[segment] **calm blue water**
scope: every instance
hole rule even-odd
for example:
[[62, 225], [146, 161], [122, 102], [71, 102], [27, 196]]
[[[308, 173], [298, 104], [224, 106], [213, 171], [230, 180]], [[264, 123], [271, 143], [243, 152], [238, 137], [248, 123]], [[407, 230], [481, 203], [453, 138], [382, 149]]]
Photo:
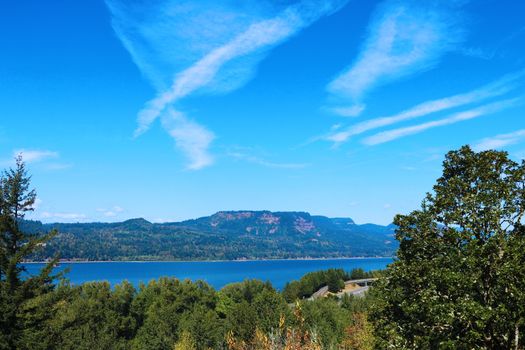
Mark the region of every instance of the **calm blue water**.
[[[242, 281], [246, 279], [259, 279], [265, 281], [269, 280], [275, 288], [282, 289], [286, 282], [299, 278], [308, 272], [331, 268], [340, 268], [349, 271], [355, 268], [361, 268], [366, 271], [383, 269], [393, 260], [390, 258], [361, 258], [357, 259], [301, 260], [236, 261], [206, 262], [99, 262], [77, 263], [61, 263], [57, 270], [61, 270], [68, 267], [71, 271], [65, 276], [74, 284], [79, 284], [90, 281], [108, 281], [113, 285], [127, 280], [134, 285], [164, 276], [176, 277], [180, 279], [203, 280], [218, 289], [229, 283]], [[42, 268], [43, 264], [37, 263], [25, 264], [30, 274], [34, 274]]]

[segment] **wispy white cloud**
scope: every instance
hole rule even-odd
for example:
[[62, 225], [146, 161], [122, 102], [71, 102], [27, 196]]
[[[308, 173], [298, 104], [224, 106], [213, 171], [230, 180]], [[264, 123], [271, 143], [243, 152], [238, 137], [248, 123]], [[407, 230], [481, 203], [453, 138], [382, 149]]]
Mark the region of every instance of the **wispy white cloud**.
[[395, 129], [378, 133], [363, 140], [363, 143], [369, 145], [375, 145], [385, 143], [400, 138], [422, 132], [432, 128], [448, 125], [480, 117], [489, 114], [494, 113], [513, 106], [521, 99], [515, 98], [496, 102], [465, 111], [459, 112], [445, 118], [412, 126]]
[[226, 153], [228, 156], [235, 159], [244, 161], [262, 166], [271, 168], [290, 169], [301, 169], [309, 166], [311, 164], [305, 163], [285, 163], [275, 162], [269, 161], [261, 157], [248, 154], [244, 152], [236, 151]]
[[113, 209], [115, 212], [119, 213], [124, 211], [124, 208], [123, 208], [119, 206], [114, 206]]
[[342, 131], [338, 131], [327, 136], [326, 139], [337, 143], [346, 141], [353, 136], [361, 134], [368, 131], [387, 126], [404, 121], [415, 119], [446, 110], [470, 104], [482, 102], [487, 99], [503, 95], [515, 89], [524, 77], [525, 71], [519, 72], [507, 75], [489, 84], [468, 92], [425, 102], [391, 116], [377, 118], [365, 121], [354, 125]]
[[523, 40], [522, 36], [525, 34], [525, 26], [523, 26], [513, 31], [498, 40], [496, 45], [491, 47], [464, 47], [459, 51], [466, 56], [467, 56], [484, 60], [491, 60], [497, 57], [501, 57], [506, 54], [509, 47], [516, 47], [512, 43], [519, 40]]
[[47, 163], [44, 168], [47, 170], [53, 171], [58, 170], [63, 170], [71, 168], [74, 165], [70, 163], [52, 162], [51, 163]]
[[496, 50], [489, 50], [483, 49], [479, 47], [466, 47], [460, 50], [460, 52], [466, 56], [477, 58], [485, 60], [490, 60], [494, 58], [496, 54]]
[[39, 169], [49, 171], [54, 171], [67, 169], [73, 166], [71, 163], [66, 163], [59, 160], [60, 156], [59, 152], [47, 150], [29, 149], [17, 149], [12, 152], [11, 157], [6, 159], [0, 160], [0, 166], [10, 167], [14, 166], [16, 157], [21, 155], [23, 160], [26, 164], [38, 164]]
[[432, 68], [444, 54], [454, 48], [463, 38], [460, 22], [458, 18], [459, 10], [452, 5], [458, 2], [450, 1], [437, 2], [423, 1], [412, 1], [386, 0], [376, 11], [369, 27], [368, 34], [357, 58], [352, 65], [335, 78], [328, 86], [328, 91], [337, 97], [356, 105], [333, 110], [338, 114], [347, 115], [347, 111], [356, 112], [349, 115], [356, 115], [364, 109], [362, 102], [365, 95], [373, 88], [392, 80], [407, 76]]
[[102, 213], [103, 216], [106, 217], [110, 218], [111, 217], [115, 217], [122, 213], [125, 210], [121, 207], [119, 206], [115, 206], [109, 209], [101, 208], [100, 208], [95, 211]]
[[57, 212], [48, 212], [46, 211], [41, 213], [40, 218], [45, 219], [48, 221], [51, 220], [55, 220], [82, 221], [87, 219], [87, 215], [79, 213]]
[[363, 104], [356, 104], [346, 107], [335, 107], [330, 109], [331, 111], [332, 112], [341, 116], [348, 117], [354, 117], [358, 116], [364, 111], [365, 107]]
[[300, 16], [294, 11], [289, 10], [274, 18], [260, 21], [249, 26], [247, 30], [241, 33], [231, 41], [213, 50], [194, 64], [177, 75], [170, 89], [162, 93], [156, 98], [148, 103], [145, 108], [139, 114], [139, 126], [136, 135], [146, 131], [149, 126], [162, 112], [167, 106], [187, 96], [197, 90], [211, 83], [222, 67], [229, 61], [237, 57], [249, 54], [255, 51], [274, 44], [289, 36], [301, 26], [302, 21]]
[[59, 153], [54, 151], [44, 150], [36, 150], [20, 149], [13, 152], [13, 157], [18, 157], [16, 156], [21, 155], [23, 159], [26, 163], [33, 163], [45, 160], [57, 158], [59, 157]]
[[209, 151], [209, 147], [211, 143], [215, 138], [214, 134], [203, 126], [188, 119], [183, 113], [173, 110], [171, 110], [164, 114], [162, 122], [164, 127], [169, 134], [175, 141], [176, 146], [186, 154], [189, 159], [189, 163], [186, 169], [193, 170], [197, 170], [213, 164], [213, 158]]
[[473, 145], [473, 150], [480, 151], [492, 149], [500, 149], [510, 145], [516, 144], [525, 141], [525, 129], [521, 129], [510, 133], [496, 135], [496, 136], [485, 138]]
[[[266, 1], [247, 1], [242, 4], [219, 1], [204, 1], [200, 2], [167, 0], [154, 3], [149, 2], [147, 6], [131, 5], [122, 0], [106, 0], [112, 13], [114, 29], [140, 69], [152, 82], [158, 91], [157, 97], [147, 103], [138, 116], [138, 126], [135, 132], [136, 137], [149, 129], [151, 124], [184, 98], [198, 91], [215, 93], [230, 91], [241, 86], [250, 79], [257, 64], [271, 48], [287, 39], [320, 17], [340, 8], [347, 0], [303, 0], [287, 6]], [[176, 145], [190, 158], [190, 169], [198, 169], [211, 164], [213, 160], [207, 149], [213, 140], [213, 133], [179, 113], [175, 119], [170, 111], [163, 125], [180, 125], [167, 130], [175, 140]]]

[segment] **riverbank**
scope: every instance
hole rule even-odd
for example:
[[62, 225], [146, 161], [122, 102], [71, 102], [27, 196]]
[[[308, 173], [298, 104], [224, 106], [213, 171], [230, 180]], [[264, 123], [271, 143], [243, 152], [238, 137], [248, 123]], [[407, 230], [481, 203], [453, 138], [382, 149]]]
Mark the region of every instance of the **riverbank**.
[[[225, 260], [211, 259], [213, 260], [76, 260], [60, 259], [58, 263], [132, 263], [174, 263], [178, 262], [183, 263], [203, 263], [226, 262], [246, 262], [269, 261], [314, 261], [337, 260], [362, 259], [393, 259], [395, 256], [352, 256], [348, 257], [328, 257], [316, 258], [310, 257], [288, 258], [279, 258], [247, 259]], [[23, 261], [24, 264], [45, 264], [52, 260], [45, 260], [43, 261]]]

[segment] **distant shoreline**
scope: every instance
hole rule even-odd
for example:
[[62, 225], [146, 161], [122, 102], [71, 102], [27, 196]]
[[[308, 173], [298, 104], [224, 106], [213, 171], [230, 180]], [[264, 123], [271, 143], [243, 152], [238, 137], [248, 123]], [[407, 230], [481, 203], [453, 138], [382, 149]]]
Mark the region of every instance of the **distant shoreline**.
[[[273, 259], [269, 258], [265, 259], [247, 259], [225, 260], [59, 260], [57, 264], [64, 263], [72, 264], [105, 263], [173, 263], [177, 262], [184, 263], [191, 263], [230, 262], [238, 262], [240, 263], [245, 262], [268, 261], [314, 261], [337, 260], [349, 260], [372, 259], [393, 259], [393, 256], [375, 256], [367, 257], [363, 256], [361, 257], [337, 257], [329, 258], [331, 257], [323, 258], [279, 258]], [[28, 261], [23, 264], [44, 264], [50, 261]]]

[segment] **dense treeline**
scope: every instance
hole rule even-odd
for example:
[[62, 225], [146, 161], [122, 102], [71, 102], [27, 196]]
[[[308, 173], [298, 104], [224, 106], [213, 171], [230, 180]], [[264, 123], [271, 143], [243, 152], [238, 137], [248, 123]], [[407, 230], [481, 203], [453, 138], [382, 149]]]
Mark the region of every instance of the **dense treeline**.
[[283, 290], [284, 297], [288, 302], [292, 302], [298, 299], [308, 298], [309, 297], [322, 287], [327, 286], [329, 292], [335, 293], [341, 291], [345, 286], [345, 281], [350, 280], [377, 277], [381, 274], [377, 271], [365, 272], [363, 269], [359, 268], [353, 270], [349, 273], [341, 269], [331, 269], [320, 271], [311, 272], [306, 274], [298, 280], [289, 282], [285, 286]]
[[[345, 342], [352, 342], [358, 332], [350, 330], [357, 322], [358, 314], [366, 309], [368, 301], [345, 297], [342, 303], [332, 299], [299, 302], [291, 306], [286, 303], [282, 295], [268, 283], [252, 280], [228, 285], [218, 292], [203, 282], [180, 281], [173, 278], [162, 278], [136, 288], [125, 282], [112, 288], [107, 282], [96, 282], [75, 286], [63, 282], [50, 292], [32, 299], [23, 305], [19, 313], [21, 324], [19, 336], [15, 343], [17, 349], [204, 349], [251, 348], [267, 340], [276, 343], [324, 348], [335, 348]], [[193, 344], [183, 348], [182, 343]]]

